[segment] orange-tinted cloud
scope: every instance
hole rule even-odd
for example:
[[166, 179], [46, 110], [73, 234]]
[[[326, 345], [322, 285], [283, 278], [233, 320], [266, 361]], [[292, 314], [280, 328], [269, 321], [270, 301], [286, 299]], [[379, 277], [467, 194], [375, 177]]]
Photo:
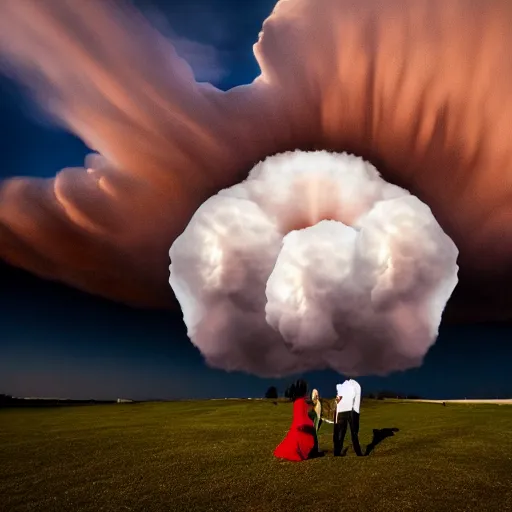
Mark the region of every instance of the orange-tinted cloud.
[[82, 169], [61, 171], [53, 181], [19, 177], [0, 184], [0, 258], [45, 277], [60, 280], [89, 292], [136, 305], [166, 308], [173, 300], [168, 284], [168, 249], [199, 205], [212, 194], [245, 178], [252, 165], [272, 153], [294, 149], [328, 149], [353, 152], [375, 163], [385, 178], [409, 190], [430, 206], [440, 224], [460, 249], [461, 284], [451, 303], [453, 318], [470, 313], [472, 318], [512, 318], [509, 289], [512, 284], [512, 99], [511, 92], [512, 4], [507, 0], [283, 0], [278, 3], [254, 48], [262, 73], [252, 84], [222, 92], [211, 86], [197, 84], [189, 66], [175, 54], [171, 44], [150, 27], [141, 15], [122, 3], [107, 0], [82, 2], [78, 9], [75, 1], [4, 0], [0, 5], [0, 50], [9, 68], [36, 93], [49, 112], [100, 154]]

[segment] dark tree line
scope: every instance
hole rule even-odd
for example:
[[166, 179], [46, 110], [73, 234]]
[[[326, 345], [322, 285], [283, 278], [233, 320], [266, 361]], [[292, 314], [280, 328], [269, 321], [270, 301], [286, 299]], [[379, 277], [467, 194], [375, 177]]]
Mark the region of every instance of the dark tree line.
[[0, 393], [0, 405], [5, 404], [9, 404], [13, 402], [14, 400], [12, 396], [6, 394]]

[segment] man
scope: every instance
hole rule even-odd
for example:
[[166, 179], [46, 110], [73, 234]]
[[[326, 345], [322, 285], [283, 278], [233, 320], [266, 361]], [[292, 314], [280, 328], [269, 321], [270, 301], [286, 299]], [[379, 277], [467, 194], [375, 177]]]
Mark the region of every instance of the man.
[[333, 436], [334, 452], [334, 456], [342, 456], [343, 444], [348, 425], [350, 425], [352, 444], [355, 452], [357, 456], [363, 456], [358, 438], [361, 395], [361, 386], [353, 379], [349, 377], [342, 383], [336, 386], [337, 392], [336, 403], [335, 422]]

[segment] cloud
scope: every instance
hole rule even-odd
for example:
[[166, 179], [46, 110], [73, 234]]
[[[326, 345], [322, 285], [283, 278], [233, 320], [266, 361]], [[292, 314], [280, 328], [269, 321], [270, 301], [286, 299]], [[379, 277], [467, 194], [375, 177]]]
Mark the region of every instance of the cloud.
[[253, 166], [271, 154], [296, 149], [324, 149], [354, 153], [376, 164], [385, 179], [407, 189], [430, 207], [436, 219], [460, 250], [460, 291], [453, 296], [453, 316], [470, 311], [472, 318], [511, 317], [509, 288], [512, 283], [512, 143], [508, 132], [512, 117], [510, 50], [512, 6], [507, 0], [480, 2], [429, 0], [314, 0], [281, 0], [265, 23], [254, 51], [262, 73], [253, 83], [224, 92], [195, 82], [193, 70], [135, 9], [114, 0], [82, 2], [78, 9], [75, 1], [4, 0], [0, 5], [0, 52], [5, 69], [30, 88], [48, 112], [101, 156], [95, 156], [80, 169], [63, 169], [52, 181], [18, 177], [0, 184], [0, 258], [46, 278], [59, 280], [92, 293], [143, 307], [167, 307], [174, 302], [168, 286], [168, 247], [185, 228], [197, 208], [212, 195], [245, 179]]
[[[178, 35], [163, 12], [153, 6], [152, 8], [143, 9], [142, 12], [151, 25], [172, 44], [178, 56], [182, 58], [192, 69], [196, 80], [200, 82], [208, 82], [216, 85], [229, 74], [228, 70], [225, 65], [229, 58], [228, 52], [219, 50], [214, 45], [192, 40]], [[208, 17], [209, 27], [218, 27], [220, 24], [216, 18], [215, 13], [211, 12]]]
[[304, 152], [296, 151], [271, 157], [256, 166], [245, 182], [224, 190], [207, 200], [195, 213], [186, 229], [175, 241], [170, 250], [170, 283], [181, 305], [189, 337], [213, 366], [229, 370], [242, 370], [265, 377], [275, 377], [328, 368], [350, 375], [384, 374], [419, 366], [437, 336], [443, 310], [457, 282], [457, 249], [439, 226], [428, 207], [406, 191], [384, 181], [374, 167], [353, 156], [324, 152]]

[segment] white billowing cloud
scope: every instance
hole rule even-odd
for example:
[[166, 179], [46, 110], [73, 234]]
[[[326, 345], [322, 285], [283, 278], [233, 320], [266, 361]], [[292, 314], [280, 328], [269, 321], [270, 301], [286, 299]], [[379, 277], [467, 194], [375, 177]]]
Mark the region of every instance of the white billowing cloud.
[[354, 156], [323, 151], [309, 152], [296, 151], [273, 156], [256, 165], [246, 180], [211, 197], [197, 211], [185, 230], [171, 246], [170, 283], [181, 305], [189, 336], [211, 365], [228, 370], [240, 370], [266, 377], [277, 377], [299, 372], [328, 368], [355, 375], [382, 374], [419, 366], [428, 350], [436, 340], [443, 310], [457, 283], [457, 248], [436, 221], [428, 206], [405, 190], [384, 181], [373, 166]]

